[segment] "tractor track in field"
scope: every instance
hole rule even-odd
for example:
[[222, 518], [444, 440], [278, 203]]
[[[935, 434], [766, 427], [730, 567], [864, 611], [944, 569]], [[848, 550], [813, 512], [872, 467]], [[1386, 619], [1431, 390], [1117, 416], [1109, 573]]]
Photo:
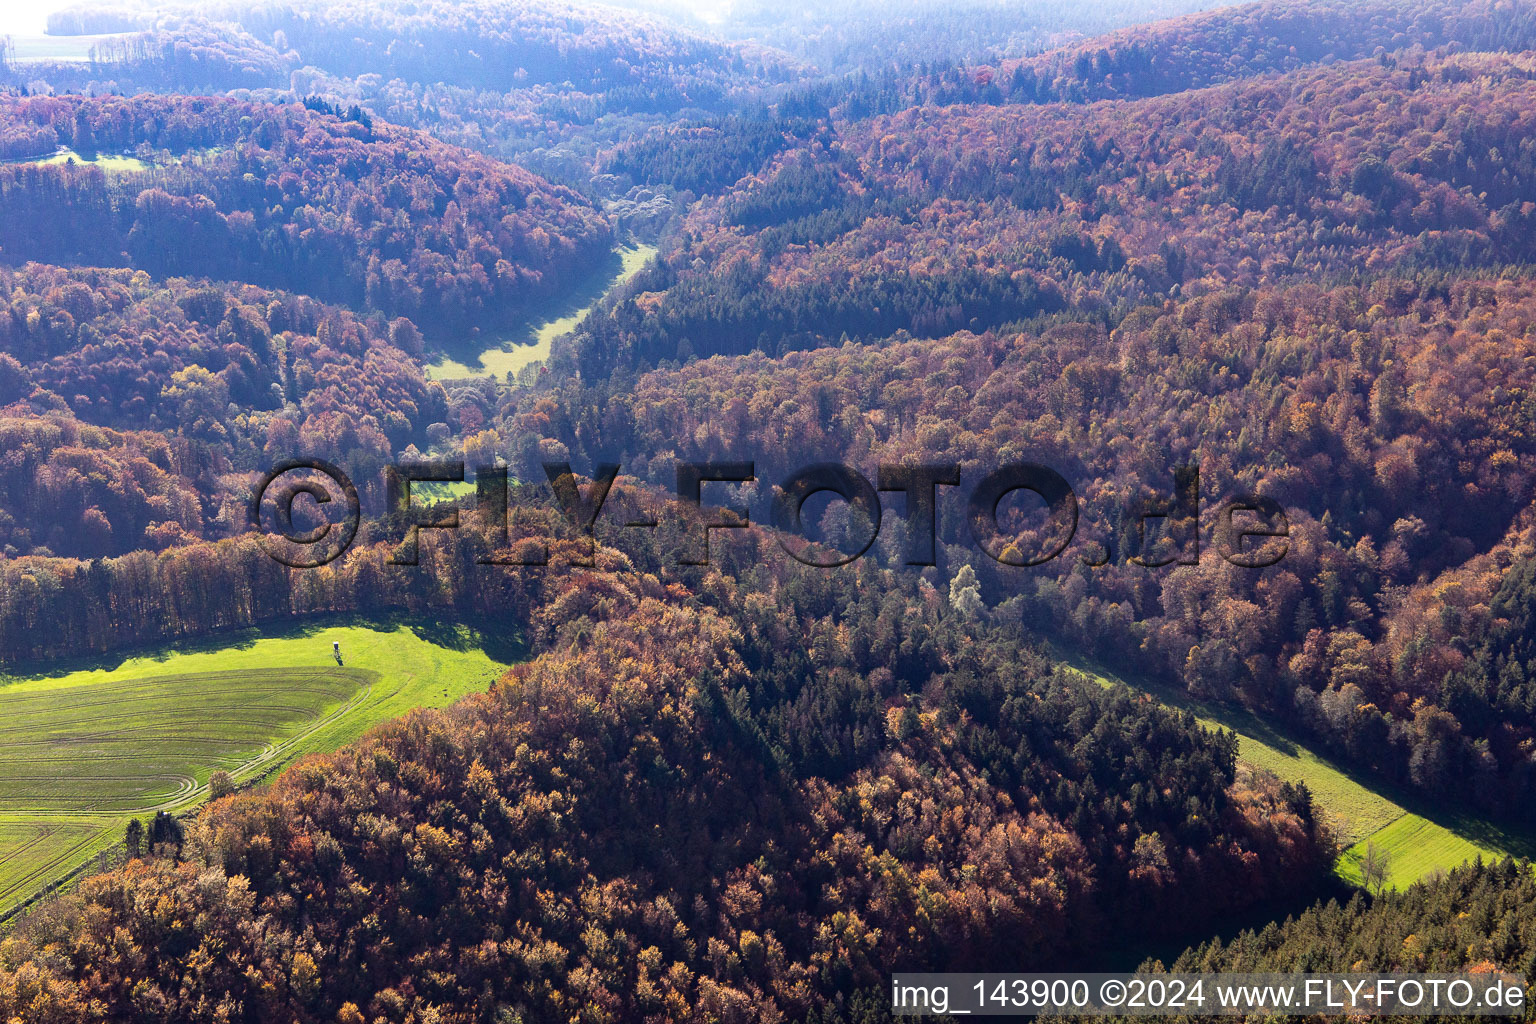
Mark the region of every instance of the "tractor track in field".
[[[0, 745], [0, 771], [22, 772], [0, 780], [0, 922], [10, 917], [45, 892], [91, 870], [102, 853], [121, 846], [122, 828], [129, 819], [164, 812], [183, 815], [207, 799], [210, 787], [196, 778], [218, 768], [229, 772], [239, 787], [261, 782], [308, 750], [330, 749], [375, 723], [424, 703], [436, 706], [438, 677], [455, 688], [455, 697], [482, 687], [506, 665], [484, 657], [479, 648], [435, 643], [419, 634], [403, 640], [400, 625], [381, 631], [373, 626], [341, 633], [353, 664], [314, 663], [311, 632], [305, 631], [298, 647], [279, 637], [278, 656], [261, 661], [243, 656], [239, 667], [201, 671], [144, 664], [107, 670], [116, 678], [96, 679], [91, 672], [67, 673], [53, 685], [0, 690], [0, 716], [34, 734]], [[82, 793], [80, 807], [60, 806], [52, 796], [71, 787]], [[271, 688], [251, 683], [252, 673], [281, 673]], [[281, 699], [284, 693], [330, 699], [328, 705]], [[114, 713], [113, 706], [136, 705], [142, 727], [134, 727], [132, 712]], [[50, 681], [44, 676], [0, 678], [0, 684]], [[212, 720], [221, 716], [232, 728], [221, 731]], [[80, 698], [79, 706], [60, 708], [71, 696]], [[7, 794], [6, 783], [29, 792]], [[74, 721], [59, 719], [72, 713], [82, 716]], [[126, 792], [107, 793], [113, 783]], [[422, 690], [410, 701], [401, 697]]]
[[[83, 850], [98, 843], [106, 828], [92, 828], [86, 827], [83, 838], [50, 859], [40, 863], [27, 874], [14, 880], [0, 888], [0, 901], [7, 900], [15, 894], [33, 887], [45, 876], [57, 877], [61, 866], [73, 862]], [[52, 837], [56, 830], [50, 829], [40, 829], [37, 835], [23, 847], [10, 853], [10, 858], [25, 853]]]
[[[182, 773], [136, 777], [177, 779], [177, 788], [160, 800], [132, 807], [38, 808], [6, 807], [5, 815], [47, 820], [65, 820], [94, 815], [130, 817], [183, 810], [204, 800], [209, 792], [209, 784], [198, 784], [195, 777]], [[247, 781], [313, 735], [367, 703], [376, 687], [377, 673], [354, 670], [349, 673], [363, 682], [347, 700], [284, 741], [264, 744], [258, 753], [242, 761], [229, 772], [240, 781]], [[96, 851], [111, 843], [102, 841], [116, 831], [118, 822], [94, 828], [85, 825], [81, 839], [0, 888], [0, 903], [8, 902], [17, 894], [36, 887], [41, 879], [67, 877], [85, 868]], [[24, 855], [53, 836], [57, 830], [45, 826], [22, 847], [6, 852], [6, 861]], [[326, 666], [311, 671], [328, 671]], [[120, 758], [104, 757], [99, 760], [115, 760]], [[130, 759], [133, 755], [123, 755], [121, 759]], [[402, 683], [391, 691], [398, 692]]]

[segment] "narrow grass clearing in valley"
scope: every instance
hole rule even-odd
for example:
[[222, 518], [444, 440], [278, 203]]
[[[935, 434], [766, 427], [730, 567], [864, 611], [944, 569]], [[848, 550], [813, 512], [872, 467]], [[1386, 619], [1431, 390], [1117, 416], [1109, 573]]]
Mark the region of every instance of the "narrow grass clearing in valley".
[[655, 246], [640, 243], [614, 250], [620, 264], [616, 273], [597, 288], [579, 291], [573, 298], [574, 309], [517, 335], [487, 342], [477, 356], [455, 352], [460, 358], [445, 354], [425, 369], [427, 377], [440, 380], [514, 376], [525, 367], [548, 358], [554, 339], [573, 331], [602, 296], [632, 278], [658, 252]]
[[1367, 842], [1373, 842], [1388, 858], [1386, 888], [1400, 888], [1439, 871], [1448, 870], [1480, 855], [1486, 860], [1507, 856], [1532, 856], [1532, 840], [1513, 835], [1487, 822], [1438, 812], [1428, 816], [1415, 813], [1377, 788], [1355, 779], [1326, 758], [1282, 734], [1248, 710], [1208, 704], [1167, 687], [1143, 681], [1135, 682], [1058, 650], [1056, 654], [1068, 668], [1103, 686], [1124, 685], [1177, 709], [1189, 711], [1203, 727], [1225, 729], [1238, 735], [1238, 759], [1293, 783], [1305, 783], [1313, 796], [1315, 809], [1333, 829], [1344, 849], [1335, 864], [1334, 873], [1351, 884], [1363, 884], [1360, 868]]

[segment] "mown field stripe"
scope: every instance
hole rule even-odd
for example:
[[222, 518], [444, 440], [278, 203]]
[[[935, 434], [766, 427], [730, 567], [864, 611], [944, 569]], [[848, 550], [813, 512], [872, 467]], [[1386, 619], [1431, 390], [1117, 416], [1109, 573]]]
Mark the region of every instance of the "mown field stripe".
[[1420, 879], [1480, 857], [1489, 861], [1509, 852], [1476, 842], [1416, 814], [1408, 813], [1391, 824], [1345, 850], [1335, 865], [1335, 873], [1353, 884], [1364, 885], [1361, 866], [1368, 844], [1374, 844], [1386, 860], [1385, 888], [1402, 888]]

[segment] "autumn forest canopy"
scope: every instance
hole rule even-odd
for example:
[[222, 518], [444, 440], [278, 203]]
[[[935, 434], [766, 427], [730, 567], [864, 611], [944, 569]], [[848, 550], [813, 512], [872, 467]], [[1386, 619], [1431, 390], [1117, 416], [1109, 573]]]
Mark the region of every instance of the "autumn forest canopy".
[[[1527, 0], [1103, 4], [939, 3], [734, 4], [711, 16], [662, 0], [624, 7], [551, 0], [296, 0], [207, 4], [141, 1], [68, 6], [0, 49], [0, 673], [0, 691], [150, 652], [203, 649], [330, 623], [408, 624], [432, 644], [495, 643], [500, 679], [268, 773], [240, 775], [69, 852], [0, 921], [0, 1017], [27, 1022], [870, 1022], [888, 1019], [892, 971], [1204, 970], [1536, 972], [1531, 801], [1536, 795], [1536, 10]], [[880, 522], [827, 495], [806, 503], [804, 529], [826, 550], [878, 533], [861, 557], [830, 570], [797, 562], [766, 515], [776, 485], [810, 463], [842, 463], [875, 480], [899, 466], [946, 465], [962, 484], [937, 488], [932, 559], [912, 559], [912, 496], [884, 492]], [[355, 481], [365, 515], [346, 553], [317, 569], [282, 565], [250, 522], [251, 494], [270, 467], [292, 458], [324, 459]], [[1075, 535], [1061, 558], [1026, 565], [1050, 534], [1041, 509], [1017, 497], [996, 503], [996, 545], [981, 544], [964, 496], [992, 471], [1022, 462], [1059, 472], [1075, 493]], [[750, 462], [752, 481], [706, 483], [705, 506], [751, 505], [751, 523], [710, 533], [708, 565], [686, 557], [668, 514], [682, 465]], [[1283, 557], [1257, 569], [1236, 565], [1217, 542], [1233, 499], [1283, 510]], [[396, 504], [389, 466], [467, 463], [465, 481]], [[46, 842], [52, 825], [7, 795], [0, 757], [0, 883], [15, 829]], [[591, 532], [575, 510], [619, 466]]]

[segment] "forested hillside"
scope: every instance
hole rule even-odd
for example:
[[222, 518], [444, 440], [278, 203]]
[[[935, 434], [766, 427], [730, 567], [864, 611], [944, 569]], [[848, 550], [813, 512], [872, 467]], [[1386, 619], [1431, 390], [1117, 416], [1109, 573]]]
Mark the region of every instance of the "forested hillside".
[[[867, 10], [785, 29], [787, 54], [760, 46], [749, 21], [714, 36], [631, 11], [534, 0], [81, 7], [55, 27], [115, 33], [82, 65], [10, 65], [0, 113], [0, 669], [55, 681], [64, 663], [307, 623], [409, 623], [463, 645], [466, 623], [523, 659], [486, 693], [408, 716], [246, 792], [226, 792], [180, 823], [164, 816], [2, 926], [0, 1015], [10, 1021], [451, 1023], [881, 1021], [892, 970], [1079, 970], [1216, 935], [1177, 960], [1183, 969], [1533, 970], [1528, 863], [1467, 867], [1401, 892], [1306, 906], [1353, 883], [1339, 848], [1402, 823], [1438, 827], [1459, 851], [1486, 833], [1523, 841], [1536, 788], [1536, 284], [1536, 7], [1519, 3], [1260, 2], [1082, 40], [1062, 21], [1058, 49], [1006, 4], [978, 24], [1019, 24], [991, 53], [956, 25], [957, 59], [912, 36], [946, 15], [893, 5], [889, 39]], [[825, 460], [878, 479], [890, 465], [954, 464], [962, 484], [938, 487], [934, 557], [912, 558], [914, 500], [889, 492], [879, 523], [821, 494], [804, 532], [864, 553], [839, 569], [801, 564], [768, 509], [791, 471]], [[294, 455], [334, 460], [358, 483], [367, 512], [346, 555], [313, 570], [278, 564], [246, 520], [253, 483]], [[1050, 466], [1074, 488], [1076, 534], [1060, 557], [1031, 565], [1052, 532], [1024, 500], [997, 500], [990, 539], [964, 498], [993, 469], [1025, 461]], [[501, 344], [548, 312], [542, 365], [461, 380], [426, 379], [429, 350]], [[702, 498], [749, 506], [751, 526], [705, 533], [666, 498], [687, 488], [680, 462], [753, 463], [750, 482]], [[1283, 556], [1252, 568], [1231, 557], [1230, 500], [1284, 510]], [[383, 467], [428, 459], [468, 464], [465, 481], [384, 507]], [[1368, 801], [1373, 823], [1337, 842], [1338, 799]], [[1176, 711], [1242, 714], [1264, 746]], [[606, 286], [618, 246], [656, 259]], [[1122, 672], [1137, 691], [1062, 668], [1060, 660]], [[1195, 466], [1198, 507], [1168, 500]], [[327, 672], [351, 654], [315, 645]], [[709, 565], [679, 554], [704, 538]]]
[[1479, 54], [1312, 67], [1286, 77], [1119, 104], [923, 107], [855, 122], [815, 135], [688, 215], [681, 244], [636, 286], [647, 293], [595, 328], [576, 351], [577, 367], [592, 380], [624, 367], [677, 358], [684, 338], [687, 355], [770, 353], [887, 336], [899, 329], [930, 338], [1061, 311], [1114, 324], [1133, 308], [1194, 288], [1265, 285], [1389, 268], [1396, 275], [1530, 260], [1527, 198], [1533, 186], [1529, 119], [1536, 88], [1527, 57]]
[[[1228, 908], [1305, 877], [1318, 855], [1305, 795], [1234, 773], [1231, 745], [1150, 704], [1053, 675], [1045, 663], [1002, 637], [969, 638], [950, 613], [908, 588], [841, 588], [847, 614], [799, 620], [789, 594], [740, 590], [718, 577], [702, 603], [655, 578], [610, 562], [611, 575], [566, 578], [533, 617], [549, 652], [448, 713], [419, 712], [337, 756], [301, 762], [272, 791], [218, 802], [202, 814], [179, 847], [96, 879], [21, 924], [0, 967], [0, 1008], [45, 1013], [52, 1020], [230, 1017], [317, 1020], [466, 1020], [596, 1013], [601, 1020], [800, 1017], [883, 981], [888, 963], [915, 958], [938, 967], [1061, 965], [1134, 927], [1158, 930], [1172, 905]], [[854, 631], [874, 642], [850, 648], [821, 640]], [[109, 940], [121, 954], [110, 968], [94, 952]]]
[[[1089, 570], [1075, 553], [1029, 571], [1002, 565], [971, 548], [960, 500], [941, 507], [952, 558], [973, 563], [992, 603], [1023, 596], [1026, 620], [1104, 655], [1155, 666], [1199, 695], [1242, 701], [1318, 734], [1339, 751], [1398, 782], [1512, 811], [1536, 783], [1531, 755], [1536, 715], [1519, 657], [1481, 670], [1469, 688], [1461, 668], [1477, 637], [1511, 612], [1490, 609], [1505, 569], [1532, 557], [1530, 392], [1535, 304], [1526, 284], [1423, 279], [1350, 286], [1229, 287], [1127, 316], [1112, 331], [1092, 322], [768, 357], [716, 358], [649, 375], [600, 401], [572, 388], [565, 411], [500, 424], [514, 451], [531, 449], [530, 427], [594, 458], [618, 456], [665, 487], [672, 459], [719, 460], [750, 450], [762, 479], [775, 483], [809, 461], [832, 458], [865, 468], [906, 459], [959, 463], [971, 484], [1003, 462], [1034, 459], [1067, 474], [1082, 501], [1077, 543], [1108, 545], [1112, 564]], [[1173, 468], [1188, 462], [1200, 466], [1202, 562], [1153, 571], [1130, 560], [1150, 552], [1138, 538], [1137, 501], [1173, 489]], [[1268, 495], [1286, 508], [1291, 536], [1285, 561], [1263, 573], [1229, 566], [1211, 547], [1223, 502], [1245, 492]], [[1017, 550], [1035, 552], [1041, 541], [1025, 529]]]
[[379, 119], [428, 131], [446, 141], [509, 159], [568, 181], [586, 183], [600, 150], [665, 118], [730, 113], [766, 90], [799, 80], [808, 69], [785, 53], [749, 43], [730, 43], [677, 27], [653, 16], [606, 5], [548, 0], [457, 0], [428, 3], [346, 2], [99, 5], [85, 4], [50, 16], [52, 31], [64, 33], [127, 32], [95, 44], [88, 68], [49, 66], [46, 79], [57, 88], [237, 93], [263, 99], [320, 97], [345, 109], [354, 106]]
[[1451, 51], [1524, 51], [1536, 40], [1536, 18], [1527, 5], [1498, 3], [1494, 0], [1408, 2], [1401, 0], [1355, 5], [1331, 4], [1314, 0], [1276, 0], [1227, 8], [1109, 34], [1027, 58], [941, 72], [908, 85], [908, 99], [934, 103], [968, 102], [1078, 103], [1173, 93], [1244, 78], [1293, 72], [1305, 66], [1392, 54], [1392, 61], [1439, 49]]
[[[65, 34], [145, 31], [149, 37], [101, 47], [95, 54], [100, 71], [120, 61], [129, 73], [146, 64], [168, 74], [212, 63], [194, 48], [169, 46], [195, 27], [208, 31], [243, 29], [252, 52], [267, 48], [284, 60], [283, 73], [310, 66], [350, 80], [364, 75], [468, 89], [493, 90], [561, 83], [592, 94], [627, 88], [637, 100], [648, 83], [676, 89], [678, 74], [660, 77], [669, 64], [683, 75], [719, 76], [747, 70], [743, 51], [699, 34], [679, 30], [654, 17], [597, 4], [511, 0], [421, 3], [350, 1], [272, 5], [232, 2], [212, 4], [127, 4], [105, 9], [85, 4], [49, 15], [50, 32]], [[287, 82], [246, 80], [195, 83], [220, 88], [286, 86]], [[195, 84], [172, 81], [172, 88]]]
[[0, 276], [0, 421], [8, 441], [0, 458], [0, 549], [10, 556], [40, 553], [90, 558], [243, 533], [250, 481], [278, 459], [303, 455], [331, 459], [375, 491], [382, 466], [407, 445], [426, 445], [427, 427], [448, 417], [446, 395], [421, 376], [422, 337], [409, 320], [376, 321], [303, 297], [246, 286], [208, 286], [177, 279], [157, 283], [141, 270], [73, 270], [33, 263]]
[[[1095, 36], [1121, 26], [1219, 5], [1207, 0], [1178, 0], [1150, 5], [1138, 2], [1103, 2], [1070, 7], [1038, 2], [1000, 4], [977, 0], [959, 0], [941, 6], [914, 0], [841, 0], [801, 4], [789, 18], [782, 4], [767, 0], [735, 3], [718, 29], [732, 37], [764, 43], [808, 59], [827, 72], [837, 74], [853, 69], [882, 74], [893, 67], [940, 66], [1006, 59], [1055, 48], [1083, 36]], [[668, 13], [693, 14], [679, 4], [666, 4]]]
[[550, 185], [526, 171], [357, 114], [349, 120], [294, 104], [266, 105], [214, 99], [140, 96], [132, 99], [14, 98], [0, 105], [0, 145], [9, 157], [50, 154], [60, 144], [82, 151], [141, 152], [146, 170], [106, 173], [90, 165], [18, 163], [0, 165], [0, 199], [9, 214], [0, 225], [0, 251], [9, 259], [139, 267], [154, 275], [194, 274], [290, 289], [328, 300], [414, 319], [429, 336], [517, 323], [532, 304], [565, 288], [612, 247], [611, 229], [605, 216], [568, 188]]
[[[1530, 296], [1524, 280], [1534, 188], [1525, 120], [1533, 107], [1528, 54], [1414, 52], [1300, 69], [1285, 76], [1120, 103], [923, 107], [856, 121], [824, 120], [818, 134], [693, 210], [673, 251], [569, 344], [564, 367], [583, 378], [559, 415], [505, 417], [498, 428], [526, 452], [528, 428], [594, 460], [622, 452], [639, 473], [666, 474], [666, 457], [719, 459], [750, 450], [770, 483], [810, 457], [864, 464], [915, 458], [959, 462], [976, 478], [1009, 459], [1038, 460], [1067, 474], [1085, 502], [1080, 541], [1107, 545], [1111, 565], [1091, 570], [1068, 557], [1025, 573], [965, 550], [994, 602], [1022, 594], [1025, 622], [1176, 680], [1198, 695], [1235, 700], [1292, 723], [1382, 779], [1512, 816], [1536, 783], [1536, 710], [1521, 659], [1494, 660], [1510, 632], [1491, 607], [1506, 571], [1531, 559]], [[1209, 551], [1200, 565], [1150, 572], [1138, 564], [1137, 502], [1172, 489], [1175, 465], [1200, 465], [1206, 544], [1228, 497], [1259, 492], [1288, 508], [1292, 538], [1286, 563], [1264, 574], [1232, 568]], [[633, 370], [715, 354], [732, 355], [632, 379]], [[949, 525], [951, 542], [966, 543], [957, 503]], [[1477, 27], [1462, 46], [1489, 42]]]

